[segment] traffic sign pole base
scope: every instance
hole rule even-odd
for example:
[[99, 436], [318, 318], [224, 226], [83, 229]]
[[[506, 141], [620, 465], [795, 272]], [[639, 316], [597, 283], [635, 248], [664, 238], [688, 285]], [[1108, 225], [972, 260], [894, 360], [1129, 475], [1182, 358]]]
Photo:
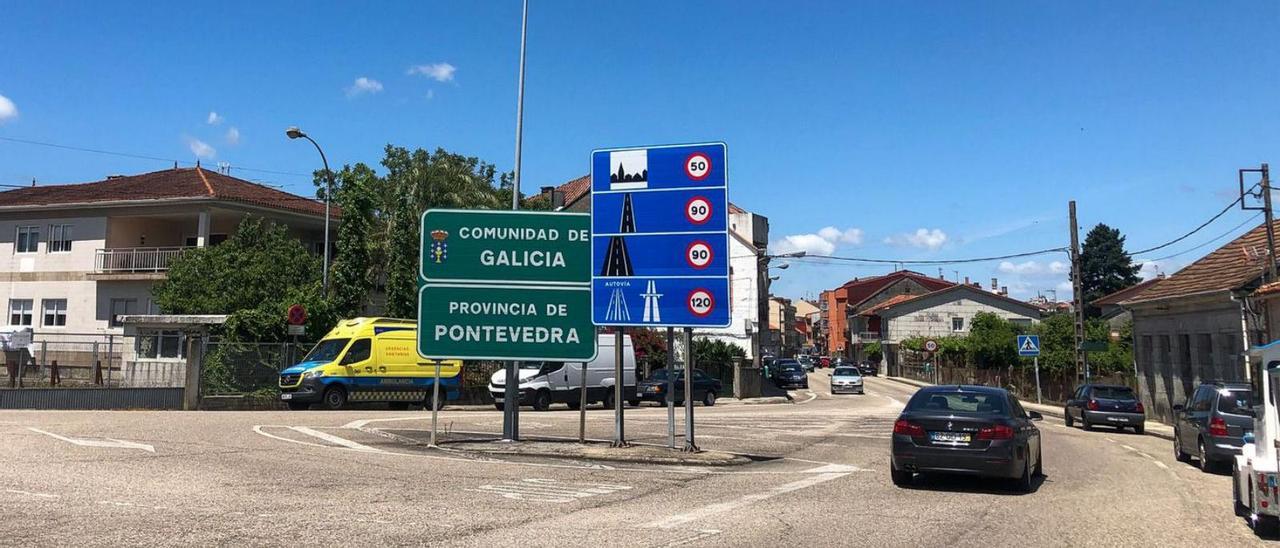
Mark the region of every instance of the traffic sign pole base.
[[692, 443], [686, 443], [682, 449], [682, 452], [689, 453], [698, 453], [702, 451], [696, 445]]
[[633, 445], [624, 440], [616, 440], [611, 443], [610, 447], [615, 448], [628, 448]]

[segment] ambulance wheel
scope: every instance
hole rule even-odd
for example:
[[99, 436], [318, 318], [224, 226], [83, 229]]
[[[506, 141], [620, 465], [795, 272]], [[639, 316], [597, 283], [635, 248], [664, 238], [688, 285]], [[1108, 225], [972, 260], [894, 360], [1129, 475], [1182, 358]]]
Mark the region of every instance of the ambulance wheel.
[[[447, 398], [446, 393], [442, 391], [439, 395], [438, 401], [435, 402], [435, 410], [440, 410], [444, 408], [447, 403]], [[431, 410], [433, 398], [429, 395], [424, 402], [424, 409]], [[494, 405], [502, 406], [501, 402]]]
[[389, 409], [399, 411], [406, 410], [410, 407], [408, 402], [390, 402], [388, 405]]
[[324, 393], [322, 399], [322, 404], [326, 409], [333, 410], [338, 410], [344, 408], [347, 402], [347, 394], [345, 389], [339, 386], [330, 386]]

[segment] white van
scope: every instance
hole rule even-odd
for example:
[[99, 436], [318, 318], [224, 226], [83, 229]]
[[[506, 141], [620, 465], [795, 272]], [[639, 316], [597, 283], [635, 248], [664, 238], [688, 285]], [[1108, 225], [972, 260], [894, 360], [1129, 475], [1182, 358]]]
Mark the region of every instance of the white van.
[[[547, 410], [552, 403], [566, 403], [571, 410], [579, 408], [583, 362], [519, 362], [519, 376], [520, 406], [531, 406], [537, 410]], [[602, 402], [606, 408], [614, 407], [615, 365], [615, 334], [602, 334], [597, 337], [598, 350], [597, 357], [586, 365], [587, 404]], [[632, 406], [639, 405], [635, 378], [636, 360], [633, 346], [630, 336], [623, 336], [623, 343], [623, 392], [628, 396], [627, 403]], [[493, 374], [488, 388], [497, 409], [502, 410], [505, 388], [506, 370], [499, 370]]]

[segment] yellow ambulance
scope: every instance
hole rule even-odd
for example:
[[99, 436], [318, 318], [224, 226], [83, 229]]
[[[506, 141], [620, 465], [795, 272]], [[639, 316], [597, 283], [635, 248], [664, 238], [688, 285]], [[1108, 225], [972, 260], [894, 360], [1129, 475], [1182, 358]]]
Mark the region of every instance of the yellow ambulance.
[[[340, 321], [299, 363], [282, 371], [279, 378], [282, 400], [293, 410], [309, 409], [315, 403], [327, 409], [341, 409], [349, 403], [384, 402], [402, 410], [412, 404], [430, 405], [435, 377], [435, 361], [419, 358], [416, 349], [416, 321], [391, 318], [356, 318]], [[459, 397], [462, 362], [455, 360], [440, 361], [440, 403]]]

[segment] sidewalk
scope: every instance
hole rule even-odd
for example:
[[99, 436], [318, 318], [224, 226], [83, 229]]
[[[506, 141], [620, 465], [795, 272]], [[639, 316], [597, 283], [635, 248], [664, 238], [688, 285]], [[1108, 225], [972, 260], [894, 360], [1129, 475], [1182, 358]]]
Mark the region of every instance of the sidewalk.
[[[1026, 410], [1039, 412], [1047, 418], [1052, 417], [1059, 419], [1064, 419], [1063, 407], [1038, 404], [1021, 400], [1019, 401]], [[1148, 419], [1145, 424], [1145, 434], [1172, 441], [1174, 437], [1173, 427], [1168, 425]], [[882, 378], [905, 384], [918, 387], [932, 386], [930, 383], [906, 378], [886, 376]]]

